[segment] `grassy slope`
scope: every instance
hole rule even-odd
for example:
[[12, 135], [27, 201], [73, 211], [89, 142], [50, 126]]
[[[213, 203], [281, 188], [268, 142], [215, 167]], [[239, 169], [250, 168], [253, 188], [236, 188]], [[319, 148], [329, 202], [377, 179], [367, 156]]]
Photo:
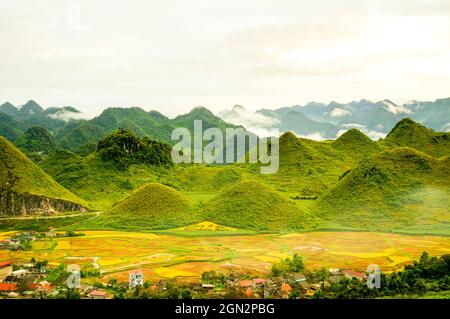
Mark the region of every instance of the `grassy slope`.
[[385, 140], [381, 142], [381, 144], [392, 148], [402, 146], [410, 147], [433, 156], [435, 157], [450, 156], [450, 133], [442, 133], [436, 132], [415, 122], [410, 119], [406, 118], [397, 123], [390, 133], [387, 135]]
[[156, 183], [150, 183], [138, 189], [126, 197], [111, 209], [103, 214], [98, 218], [92, 221], [91, 226], [87, 225], [86, 227], [103, 228], [136, 229], [156, 229], [171, 228], [191, 224], [199, 220], [192, 208], [189, 199], [177, 191], [167, 186]]
[[428, 155], [409, 148], [396, 148], [376, 156], [362, 163], [355, 168], [327, 193], [317, 201], [313, 209], [318, 215], [326, 220], [348, 227], [366, 227], [370, 229], [387, 230], [395, 230], [417, 224], [423, 225], [439, 223], [445, 224], [449, 222], [448, 209], [450, 205], [450, 188], [447, 182], [450, 180], [449, 159], [438, 160]]
[[39, 167], [32, 162], [21, 152], [5, 139], [0, 136], [0, 182], [1, 188], [5, 188], [21, 194], [28, 193], [26, 194], [38, 195], [56, 199], [60, 199], [84, 205], [87, 203], [57, 183]]
[[290, 230], [298, 229], [309, 227], [313, 224], [313, 219], [306, 214], [301, 213], [299, 209], [287, 198], [273, 189], [269, 187], [254, 181], [244, 180], [227, 188], [221, 192], [207, 204], [206, 215], [207, 219], [213, 222], [239, 228], [259, 230], [261, 231]]

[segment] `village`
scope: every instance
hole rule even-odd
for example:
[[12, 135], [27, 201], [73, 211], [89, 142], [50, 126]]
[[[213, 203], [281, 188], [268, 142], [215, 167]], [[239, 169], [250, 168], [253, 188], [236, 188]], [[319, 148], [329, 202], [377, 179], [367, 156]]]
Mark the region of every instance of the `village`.
[[[273, 298], [311, 298], [320, 290], [340, 281], [345, 278], [362, 282], [368, 278], [365, 274], [348, 269], [322, 269], [316, 272], [311, 272], [304, 269], [302, 258], [295, 254], [292, 259], [283, 260], [273, 266], [271, 272], [263, 277], [256, 277], [248, 273], [231, 272], [227, 274], [217, 273], [213, 270], [202, 274], [199, 278], [176, 277], [152, 282], [145, 280], [142, 270], [129, 270], [129, 282], [120, 282], [111, 276], [107, 282], [102, 282], [102, 277], [99, 271], [85, 271], [71, 272], [64, 263], [57, 267], [50, 267], [46, 260], [39, 261], [34, 258], [26, 262], [0, 261], [0, 298], [28, 298], [32, 299], [69, 298], [96, 299], [129, 298], [258, 298], [266, 299]], [[0, 249], [7, 249], [11, 250], [26, 249], [32, 241], [50, 237], [72, 237], [84, 235], [71, 232], [63, 233], [52, 233], [22, 232], [0, 242]], [[73, 285], [68, 285], [69, 276], [78, 276]]]

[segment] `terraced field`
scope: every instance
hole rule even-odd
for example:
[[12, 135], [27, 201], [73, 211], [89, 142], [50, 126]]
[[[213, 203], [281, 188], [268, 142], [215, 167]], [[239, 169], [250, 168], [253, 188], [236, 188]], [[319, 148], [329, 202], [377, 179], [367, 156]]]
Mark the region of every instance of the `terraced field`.
[[[383, 271], [391, 271], [418, 258], [424, 250], [433, 255], [441, 255], [450, 253], [450, 237], [428, 236], [414, 236], [366, 232], [314, 232], [279, 235], [191, 236], [189, 237], [163, 234], [109, 231], [85, 231], [86, 236], [71, 238], [61, 238], [46, 242], [34, 241], [32, 250], [15, 252], [0, 250], [0, 261], [11, 260], [15, 261], [28, 260], [34, 257], [38, 259], [48, 259], [51, 265], [57, 265], [61, 263], [70, 263], [87, 264], [96, 262], [100, 265], [105, 281], [111, 277], [127, 281], [128, 272], [133, 269], [142, 269], [146, 280], [156, 280], [177, 277], [198, 277], [204, 271], [214, 270], [222, 272], [246, 272], [254, 274], [266, 274], [273, 263], [297, 253], [303, 257], [307, 268], [314, 269], [324, 266], [331, 268], [350, 268], [355, 270], [364, 271], [368, 265], [374, 263], [380, 265]], [[0, 239], [11, 236], [12, 232], [0, 233]], [[212, 229], [212, 225], [201, 225], [205, 228]]]

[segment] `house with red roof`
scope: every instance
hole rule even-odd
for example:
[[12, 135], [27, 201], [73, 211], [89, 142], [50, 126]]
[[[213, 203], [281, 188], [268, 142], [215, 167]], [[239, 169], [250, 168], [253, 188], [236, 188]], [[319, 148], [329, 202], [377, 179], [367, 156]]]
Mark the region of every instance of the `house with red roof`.
[[88, 294], [88, 297], [91, 299], [106, 299], [107, 297], [107, 293], [104, 291], [99, 290], [95, 290]]
[[254, 285], [259, 286], [263, 285], [264, 284], [266, 280], [263, 278], [257, 278], [253, 279], [253, 281]]
[[240, 280], [238, 284], [240, 288], [248, 288], [253, 286], [253, 282], [250, 280]]
[[344, 270], [344, 272], [343, 272], [345, 277], [350, 279], [355, 278], [359, 280], [364, 280], [366, 279], [366, 275], [363, 273], [358, 272], [351, 270]]
[[283, 283], [280, 288], [281, 292], [283, 298], [288, 298], [289, 294], [292, 290], [292, 287], [287, 283]]
[[11, 292], [16, 290], [17, 288], [17, 283], [0, 283], [0, 292]]

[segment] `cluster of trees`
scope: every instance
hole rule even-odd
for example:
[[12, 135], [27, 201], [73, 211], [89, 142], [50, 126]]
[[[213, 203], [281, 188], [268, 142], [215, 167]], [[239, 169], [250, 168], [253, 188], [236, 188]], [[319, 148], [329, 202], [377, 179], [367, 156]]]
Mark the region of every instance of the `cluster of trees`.
[[118, 130], [99, 141], [97, 148], [98, 154], [103, 160], [112, 161], [121, 169], [125, 169], [132, 164], [143, 163], [159, 166], [168, 165], [172, 165], [171, 153], [171, 149], [169, 145], [151, 139], [147, 137], [140, 138], [136, 136], [131, 132], [123, 129]]
[[287, 258], [285, 259], [280, 262], [273, 265], [271, 269], [271, 274], [274, 276], [282, 276], [284, 277], [290, 273], [301, 272], [303, 272], [305, 268], [304, 265], [302, 257], [295, 253], [292, 258], [293, 259]]

